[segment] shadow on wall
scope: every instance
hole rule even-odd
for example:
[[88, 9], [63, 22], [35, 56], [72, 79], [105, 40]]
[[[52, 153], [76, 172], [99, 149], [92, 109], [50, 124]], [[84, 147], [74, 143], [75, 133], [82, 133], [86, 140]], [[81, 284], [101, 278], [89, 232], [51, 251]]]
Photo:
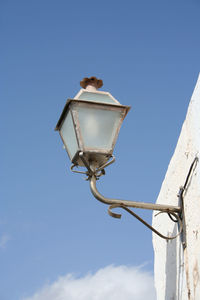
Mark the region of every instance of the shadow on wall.
[[[167, 241], [166, 258], [166, 264], [165, 268], [166, 274], [166, 279], [165, 296], [165, 300], [178, 300], [176, 296], [177, 286], [177, 243], [176, 239], [172, 240]], [[175, 225], [173, 232], [173, 235], [175, 235], [177, 230]]]
[[[181, 236], [180, 239], [178, 238], [167, 242], [166, 259], [166, 264], [165, 268], [166, 276], [165, 297], [165, 300], [181, 300], [182, 298], [183, 289], [184, 283], [184, 275], [183, 254], [183, 248], [181, 240]], [[175, 226], [173, 231], [173, 235], [177, 235], [177, 227]]]
[[[186, 231], [185, 219], [183, 218], [182, 223], [183, 221], [183, 233], [176, 239], [167, 241], [166, 254], [166, 258], [165, 273], [166, 277], [165, 296], [165, 300], [181, 300], [186, 297], [186, 293], [191, 293], [183, 290], [187, 288], [186, 281], [184, 265], [184, 252], [183, 247], [186, 239], [185, 235]], [[198, 160], [195, 158], [191, 166], [186, 179], [184, 186], [185, 193], [184, 196], [186, 196], [188, 190], [192, 182], [193, 177], [197, 164]], [[177, 227], [175, 226], [173, 231], [173, 235], [176, 235]]]

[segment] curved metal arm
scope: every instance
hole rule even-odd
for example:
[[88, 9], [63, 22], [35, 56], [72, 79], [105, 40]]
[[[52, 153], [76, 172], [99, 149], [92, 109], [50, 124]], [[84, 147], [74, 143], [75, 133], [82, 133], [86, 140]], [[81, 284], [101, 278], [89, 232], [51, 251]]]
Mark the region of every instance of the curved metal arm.
[[[183, 224], [181, 220], [183, 218], [182, 213], [183, 215], [183, 194], [187, 187], [189, 179], [190, 179], [192, 172], [196, 166], [198, 161], [198, 157], [196, 156], [193, 161], [188, 172], [184, 186], [180, 188], [178, 196], [179, 200], [180, 200], [181, 206], [175, 206], [159, 204], [140, 202], [121, 200], [117, 199], [107, 198], [100, 194], [97, 189], [96, 184], [96, 177], [94, 173], [90, 178], [90, 188], [92, 193], [96, 199], [106, 204], [109, 204], [108, 212], [110, 216], [117, 218], [121, 218], [120, 214], [113, 213], [111, 210], [114, 208], [121, 208], [125, 210], [135, 217], [155, 233], [161, 237], [165, 239], [173, 239], [180, 235], [183, 229]], [[177, 235], [169, 237], [163, 235], [150, 225], [131, 210], [127, 207], [133, 207], [137, 208], [155, 210], [160, 211], [157, 215], [161, 213], [167, 213], [172, 221], [179, 223], [179, 232]]]
[[[178, 222], [179, 226], [179, 231], [177, 235], [173, 236], [166, 236], [157, 231], [155, 228], [150, 225], [134, 212], [127, 207], [122, 205], [116, 204], [109, 206], [108, 211], [109, 215], [115, 218], [121, 218], [121, 214], [117, 214], [112, 212], [111, 210], [114, 208], [121, 208], [125, 210], [140, 221], [141, 222], [147, 227], [151, 230], [156, 234], [162, 238], [167, 240], [171, 240], [177, 238], [181, 233], [183, 229], [183, 225], [181, 220], [178, 214], [171, 212], [170, 215], [173, 215], [174, 219], [175, 218], [174, 222]], [[159, 212], [157, 215], [161, 213], [167, 213], [165, 212]]]
[[[110, 216], [117, 218], [121, 218], [121, 214], [117, 214], [110, 211], [114, 208], [121, 208], [125, 210], [133, 216], [135, 217], [146, 226], [150, 229], [156, 234], [165, 239], [170, 240], [174, 239], [179, 236], [182, 231], [183, 227], [181, 220], [179, 216], [181, 214], [182, 208], [178, 206], [174, 206], [158, 204], [139, 202], [114, 199], [107, 198], [100, 194], [97, 189], [96, 184], [96, 178], [94, 174], [90, 179], [90, 185], [91, 191], [95, 198], [100, 201], [106, 204], [109, 204], [108, 212]], [[179, 226], [179, 232], [177, 235], [168, 237], [169, 236], [165, 236], [159, 232], [131, 210], [127, 207], [132, 207], [145, 209], [156, 210], [160, 212], [158, 214], [163, 213], [167, 213], [171, 216], [171, 215], [176, 219], [172, 221], [174, 221], [178, 222]]]
[[96, 185], [96, 178], [94, 174], [90, 179], [90, 188], [92, 193], [96, 199], [106, 204], [112, 205], [116, 204], [121, 205], [128, 207], [132, 207], [146, 209], [155, 210], [170, 213], [181, 213], [182, 208], [179, 206], [173, 206], [169, 205], [157, 204], [141, 202], [131, 201], [123, 200], [108, 198], [105, 197], [98, 192]]

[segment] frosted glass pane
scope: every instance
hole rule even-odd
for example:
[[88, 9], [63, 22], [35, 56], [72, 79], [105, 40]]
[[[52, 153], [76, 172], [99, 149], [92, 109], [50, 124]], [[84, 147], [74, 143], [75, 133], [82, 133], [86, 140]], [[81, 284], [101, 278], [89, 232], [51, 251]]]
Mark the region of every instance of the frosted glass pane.
[[103, 94], [92, 92], [83, 92], [77, 99], [90, 101], [106, 103], [114, 104], [118, 104], [107, 94]]
[[81, 134], [83, 138], [84, 146], [93, 148], [103, 150], [103, 149], [108, 150], [112, 149], [112, 145], [115, 134], [118, 127], [121, 115], [121, 111], [112, 111], [101, 109], [88, 108], [82, 107], [78, 107], [78, 111], [80, 126]]
[[76, 153], [78, 149], [78, 146], [76, 137], [73, 124], [72, 117], [70, 112], [68, 112], [67, 116], [62, 125], [60, 132], [63, 139], [67, 148], [70, 158], [71, 159], [73, 158]]

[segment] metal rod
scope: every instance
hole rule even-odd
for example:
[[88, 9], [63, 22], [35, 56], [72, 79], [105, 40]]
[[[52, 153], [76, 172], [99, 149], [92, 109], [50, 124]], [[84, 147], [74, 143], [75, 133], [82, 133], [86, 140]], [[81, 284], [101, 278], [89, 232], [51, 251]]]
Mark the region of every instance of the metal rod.
[[97, 169], [97, 172], [102, 170], [110, 165], [115, 162], [115, 158], [112, 154], [111, 158], [112, 156], [112, 160], [104, 164]]
[[96, 185], [96, 178], [94, 174], [90, 179], [90, 188], [92, 193], [96, 199], [106, 204], [112, 205], [116, 204], [128, 207], [132, 207], [144, 209], [155, 210], [163, 212], [172, 213], [170, 212], [177, 213], [181, 213], [182, 208], [179, 206], [165, 205], [161, 204], [157, 204], [141, 202], [131, 201], [123, 200], [108, 198], [105, 197], [98, 192]]
[[191, 174], [193, 170], [194, 167], [194, 170], [198, 162], [198, 157], [196, 156], [193, 161], [191, 165], [186, 179], [185, 183], [183, 187], [183, 191], [182, 192], [186, 189], [188, 182], [190, 178]]
[[[108, 211], [109, 215], [115, 218], [121, 218], [121, 214], [117, 214], [112, 212], [111, 209], [116, 208], [121, 208], [125, 210], [140, 221], [141, 222], [147, 227], [151, 230], [156, 234], [162, 238], [167, 240], [171, 240], [176, 238], [181, 234], [183, 227], [182, 221], [178, 215], [178, 214], [171, 212], [171, 213], [176, 220], [177, 223], [178, 221], [180, 228], [178, 234], [177, 234], [173, 236], [166, 236], [161, 233], [158, 231], [144, 220], [134, 212], [125, 206], [116, 204], [109, 206]], [[166, 213], [164, 212], [159, 212], [162, 213]]]
[[80, 152], [79, 155], [80, 159], [81, 159], [85, 166], [88, 170], [89, 173], [92, 174], [93, 174], [93, 172], [89, 165], [85, 159], [84, 157], [84, 153], [82, 152]]

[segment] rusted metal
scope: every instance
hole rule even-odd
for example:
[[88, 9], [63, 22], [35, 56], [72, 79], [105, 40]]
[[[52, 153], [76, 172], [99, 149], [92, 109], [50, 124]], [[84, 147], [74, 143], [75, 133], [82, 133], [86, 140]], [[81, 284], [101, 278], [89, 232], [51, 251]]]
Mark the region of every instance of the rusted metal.
[[89, 78], [86, 77], [82, 79], [84, 80], [80, 81], [80, 86], [84, 88], [85, 89], [88, 85], [92, 85], [93, 86], [97, 89], [102, 87], [103, 85], [103, 81], [100, 79], [98, 79], [94, 76], [93, 76]]

